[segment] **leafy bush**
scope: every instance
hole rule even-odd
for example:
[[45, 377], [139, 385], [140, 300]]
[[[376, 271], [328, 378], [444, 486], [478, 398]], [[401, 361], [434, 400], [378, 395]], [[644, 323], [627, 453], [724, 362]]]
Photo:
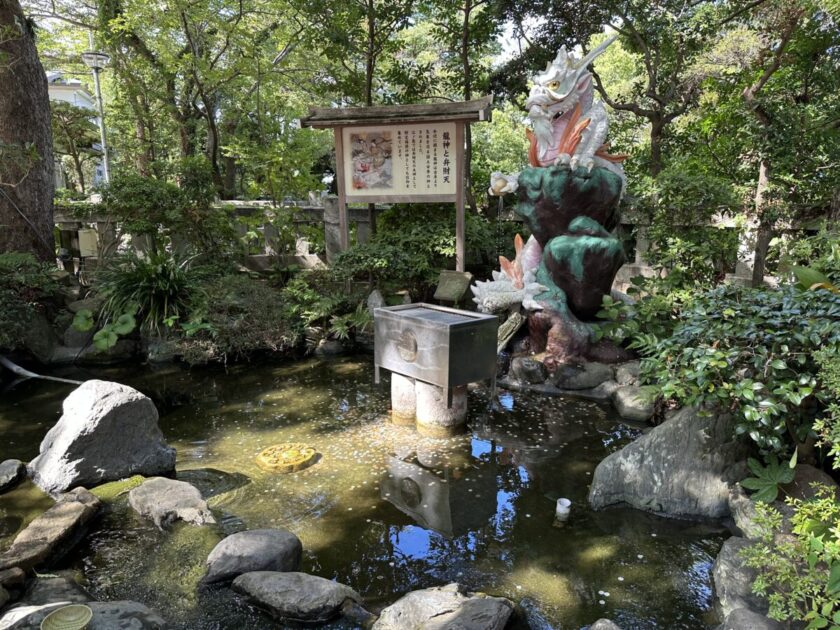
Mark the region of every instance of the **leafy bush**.
[[42, 300], [56, 290], [56, 284], [50, 274], [51, 267], [36, 260], [31, 254], [9, 252], [0, 254], [0, 350], [12, 350], [18, 347], [26, 332], [32, 317], [38, 309], [42, 308]]
[[227, 275], [214, 279], [206, 284], [194, 302], [189, 320], [181, 323], [181, 330], [184, 334], [177, 344], [180, 352], [189, 363], [201, 363], [246, 358], [256, 352], [269, 351], [280, 352], [289, 350], [299, 342], [303, 332], [288, 308], [284, 308], [282, 292], [266, 284], [244, 275]]
[[164, 331], [189, 315], [191, 302], [200, 290], [201, 271], [190, 267], [191, 259], [179, 259], [174, 254], [164, 253], [151, 253], [146, 259], [132, 253], [119, 257], [109, 266], [98, 272], [98, 290], [105, 299], [101, 314], [106, 323], [116, 320], [127, 313], [135, 313], [141, 329], [161, 336]]
[[826, 222], [820, 228], [817, 234], [793, 240], [788, 243], [781, 239], [774, 239], [773, 245], [780, 249], [781, 262], [780, 267], [784, 270], [788, 270], [794, 266], [805, 266], [823, 274], [836, 284], [840, 284], [840, 234], [837, 227]]
[[664, 398], [685, 405], [704, 405], [730, 410], [738, 416], [737, 433], [748, 435], [764, 452], [788, 453], [791, 442], [799, 447], [802, 456], [811, 458], [816, 438], [812, 428], [815, 418], [831, 401], [831, 396], [819, 381], [818, 366], [813, 357], [815, 351], [840, 344], [840, 297], [827, 290], [802, 291], [788, 285], [778, 290], [746, 289], [724, 286], [695, 297], [679, 314], [679, 321], [670, 336], [662, 337], [640, 332], [631, 346], [638, 348], [646, 358], [643, 362], [643, 374], [647, 382], [657, 383]]
[[795, 511], [792, 520], [792, 536], [782, 534], [783, 517], [779, 511], [765, 503], [756, 506], [761, 534], [757, 542], [744, 550], [742, 556], [746, 565], [759, 571], [753, 586], [754, 593], [767, 597], [770, 605], [769, 616], [779, 621], [805, 621], [808, 629], [840, 627], [840, 506], [833, 488], [822, 486], [811, 500], [787, 500]]
[[640, 211], [651, 219], [646, 233], [651, 245], [645, 257], [652, 266], [667, 273], [669, 285], [678, 288], [710, 287], [720, 283], [728, 269], [733, 268], [737, 260], [740, 227], [728, 228], [711, 225], [719, 214], [737, 205], [738, 201], [730, 183], [718, 177], [705, 173], [689, 160], [670, 165], [653, 180], [648, 181], [637, 201]]
[[[339, 256], [333, 266], [339, 279], [368, 280], [369, 274], [380, 288], [408, 289], [414, 298], [424, 299], [435, 284], [442, 269], [452, 268], [456, 251], [454, 209], [450, 206], [423, 206], [397, 205], [383, 212], [377, 221], [377, 233], [368, 244], [354, 246]], [[466, 219], [467, 266], [482, 276], [489, 276], [489, 270], [496, 267], [497, 227], [485, 217], [468, 213]], [[513, 229], [522, 227], [517, 224], [505, 224], [501, 253], [513, 257]]]
[[825, 447], [829, 456], [833, 458], [833, 468], [840, 468], [840, 346], [833, 346], [824, 348], [815, 353], [813, 357], [818, 367], [818, 379], [824, 388], [829, 402], [821, 417], [814, 423], [814, 429], [820, 437], [819, 445]]
[[102, 201], [106, 211], [120, 223], [124, 231], [133, 235], [151, 237], [153, 251], [163, 250], [166, 244], [188, 245], [194, 253], [225, 253], [239, 247], [237, 235], [234, 230], [230, 214], [226, 209], [213, 207], [213, 192], [209, 166], [204, 158], [192, 158], [182, 161], [174, 177], [180, 182], [180, 187], [165, 180], [133, 174], [121, 174], [115, 177], [103, 191]]

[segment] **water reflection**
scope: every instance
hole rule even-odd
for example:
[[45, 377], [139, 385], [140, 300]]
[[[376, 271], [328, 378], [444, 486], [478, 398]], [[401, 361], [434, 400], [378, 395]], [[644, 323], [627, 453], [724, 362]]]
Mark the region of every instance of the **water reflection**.
[[[725, 534], [717, 529], [682, 521], [669, 521], [628, 510], [590, 512], [587, 502], [588, 487], [597, 462], [638, 435], [639, 429], [622, 424], [609, 407], [581, 400], [548, 399], [500, 390], [499, 404], [490, 412], [486, 392], [470, 392], [469, 434], [446, 440], [421, 439], [411, 428], [393, 426], [387, 419], [389, 385], [374, 386], [369, 358], [306, 361], [280, 366], [238, 366], [230, 370], [104, 371], [95, 375], [125, 382], [152, 396], [161, 410], [161, 428], [178, 451], [178, 477], [195, 484], [205, 494], [225, 533], [247, 528], [286, 527], [301, 537], [305, 551], [302, 569], [352, 585], [372, 608], [388, 604], [403, 592], [457, 580], [476, 590], [529, 601], [529, 614], [560, 627], [582, 627], [601, 617], [613, 617], [625, 628], [703, 628], [711, 601], [708, 570]], [[67, 564], [84, 570], [90, 590], [100, 598], [140, 600], [161, 611], [178, 629], [277, 627], [224, 589], [206, 597], [195, 591], [212, 538], [167, 536], [132, 513], [123, 502], [110, 511]], [[0, 399], [0, 427], [11, 439], [1, 457], [32, 458], [45, 431], [57, 417], [66, 390], [32, 382]], [[323, 456], [316, 465], [297, 473], [282, 476], [258, 469], [253, 457], [269, 445], [282, 442], [308, 442]], [[31, 516], [23, 496], [0, 496], [1, 533]], [[552, 527], [556, 498], [569, 497], [573, 514], [564, 529]]]

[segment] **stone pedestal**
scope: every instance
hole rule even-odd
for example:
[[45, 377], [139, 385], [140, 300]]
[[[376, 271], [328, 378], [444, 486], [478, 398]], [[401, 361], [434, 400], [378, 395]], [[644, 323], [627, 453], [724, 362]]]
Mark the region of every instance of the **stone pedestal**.
[[466, 420], [467, 408], [467, 386], [458, 386], [452, 390], [452, 406], [449, 407], [442, 388], [416, 380], [415, 386], [416, 400], [416, 429], [422, 435], [430, 437], [448, 437], [460, 433]]
[[415, 383], [414, 379], [400, 375], [392, 372], [391, 379], [391, 412], [392, 422], [397, 425], [404, 426], [411, 426], [415, 424], [416, 408], [416, 404]]

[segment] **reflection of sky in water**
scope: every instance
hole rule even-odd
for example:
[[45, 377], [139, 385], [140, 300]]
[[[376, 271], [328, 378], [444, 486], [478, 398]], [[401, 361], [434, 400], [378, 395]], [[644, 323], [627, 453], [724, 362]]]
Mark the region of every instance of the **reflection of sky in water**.
[[[481, 393], [470, 392], [472, 435], [445, 441], [421, 439], [411, 430], [387, 424], [388, 386], [374, 387], [369, 359], [340, 359], [216, 371], [170, 372], [167, 377], [131, 373], [125, 381], [154, 396], [161, 410], [161, 428], [178, 450], [179, 472], [206, 492], [212, 486], [218, 492], [210, 501], [222, 524], [231, 528], [287, 527], [302, 538], [305, 552], [303, 570], [346, 583], [360, 592], [372, 607], [387, 605], [403, 592], [458, 580], [473, 589], [514, 599], [530, 598], [553, 625], [578, 628], [609, 616], [626, 628], [698, 628], [712, 625], [705, 612], [712, 600], [708, 570], [723, 538], [719, 531], [624, 510], [591, 512], [586, 499], [596, 463], [639, 434], [619, 421], [608, 406], [568, 399], [547, 399], [500, 390], [497, 411], [485, 412], [488, 403]], [[225, 589], [197, 607], [187, 573], [200, 575], [208, 550], [182, 557], [177, 564], [158, 557], [168, 536], [133, 520], [123, 531], [101, 527], [73, 559], [76, 567], [84, 567], [95, 595], [105, 599], [136, 599], [157, 608], [184, 630], [215, 627], [272, 628], [260, 613], [242, 608]], [[0, 427], [8, 428], [18, 450], [2, 455], [31, 458], [45, 430], [35, 422], [60, 410], [61, 392], [36, 383], [28, 386], [28, 395], [0, 400]], [[420, 525], [394, 497], [382, 497], [388, 473], [383, 461], [395, 455], [418, 469], [419, 509], [437, 510], [428, 497], [436, 497], [445, 513], [426, 522], [450, 524], [448, 535]], [[252, 456], [267, 446], [283, 441], [311, 443], [323, 459], [309, 470], [289, 475], [270, 475], [256, 468]], [[559, 495], [572, 500], [572, 517], [565, 528], [553, 528], [554, 504]], [[18, 413], [18, 406], [37, 398], [32, 388], [53, 396], [50, 403]], [[106, 524], [126, 516], [107, 515]], [[245, 484], [231, 483], [244, 476]]]

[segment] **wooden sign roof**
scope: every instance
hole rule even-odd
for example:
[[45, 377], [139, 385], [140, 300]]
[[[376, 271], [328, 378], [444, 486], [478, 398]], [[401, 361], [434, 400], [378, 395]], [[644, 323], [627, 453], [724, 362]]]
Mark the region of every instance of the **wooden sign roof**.
[[373, 125], [441, 121], [489, 121], [491, 117], [492, 94], [479, 99], [459, 102], [446, 102], [430, 104], [342, 108], [310, 108], [310, 115], [300, 120], [301, 126], [316, 128], [330, 128], [351, 125]]

